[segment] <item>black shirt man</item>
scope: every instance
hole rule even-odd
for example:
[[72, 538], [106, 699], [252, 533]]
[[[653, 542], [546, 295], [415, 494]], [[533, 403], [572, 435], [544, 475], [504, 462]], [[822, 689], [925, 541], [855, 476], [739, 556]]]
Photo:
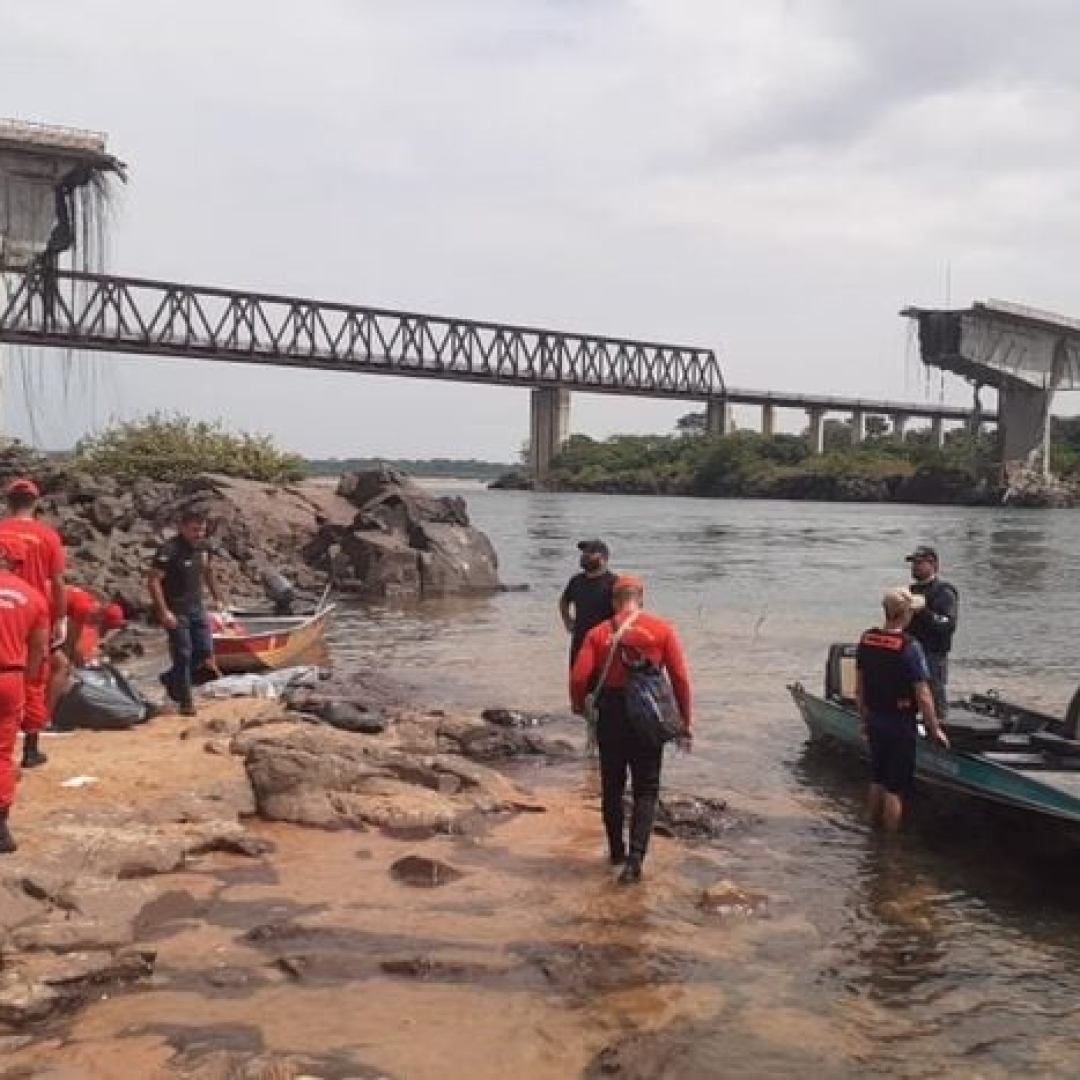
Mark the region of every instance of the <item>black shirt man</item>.
[[187, 510], [181, 515], [176, 536], [162, 544], [154, 558], [149, 577], [149, 589], [158, 622], [167, 631], [172, 667], [161, 676], [161, 681], [171, 699], [178, 704], [182, 715], [194, 715], [193, 686], [204, 668], [213, 663], [213, 646], [211, 629], [204, 602], [204, 589], [218, 604], [220, 600], [206, 547], [207, 523], [205, 515], [196, 510]]
[[601, 539], [581, 541], [577, 546], [581, 553], [580, 560], [581, 571], [570, 579], [559, 600], [559, 614], [567, 631], [571, 636], [570, 661], [571, 667], [589, 630], [614, 616], [612, 593], [616, 575], [608, 569], [609, 549]]
[[956, 588], [938, 576], [939, 560], [937, 552], [932, 546], [920, 545], [906, 559], [910, 563], [913, 580], [909, 590], [915, 595], [924, 597], [925, 607], [914, 615], [908, 631], [922, 646], [929, 667], [931, 688], [938, 717], [945, 718], [947, 708], [948, 657], [958, 622], [959, 598]]

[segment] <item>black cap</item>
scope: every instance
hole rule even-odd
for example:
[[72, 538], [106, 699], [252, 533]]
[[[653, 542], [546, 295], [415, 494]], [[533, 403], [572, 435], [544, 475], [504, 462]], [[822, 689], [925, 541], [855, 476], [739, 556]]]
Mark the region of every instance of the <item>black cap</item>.
[[605, 542], [599, 539], [581, 540], [577, 545], [578, 549], [584, 553], [595, 553], [600, 555], [607, 559], [610, 557], [609, 549]]
[[932, 559], [935, 563], [939, 561], [936, 549], [927, 545], [918, 545], [911, 555], [906, 556], [905, 561], [911, 562], [920, 559]]

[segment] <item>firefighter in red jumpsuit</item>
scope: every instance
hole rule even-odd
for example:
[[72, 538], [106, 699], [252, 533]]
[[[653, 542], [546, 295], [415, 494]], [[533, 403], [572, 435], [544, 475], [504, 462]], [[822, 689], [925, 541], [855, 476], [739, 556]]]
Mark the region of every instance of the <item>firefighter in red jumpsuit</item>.
[[66, 637], [65, 555], [61, 538], [55, 530], [37, 516], [41, 492], [33, 480], [20, 478], [11, 482], [6, 489], [8, 516], [0, 520], [0, 534], [17, 536], [24, 543], [27, 555], [18, 570], [19, 576], [45, 597], [50, 609], [50, 646], [45, 661], [28, 672], [25, 711], [22, 728], [24, 734], [22, 768], [32, 768], [45, 764], [48, 758], [39, 750], [39, 734], [48, 724], [52, 707], [68, 681], [68, 662], [62, 650]]
[[0, 854], [13, 853], [17, 848], [8, 826], [9, 811], [14, 801], [16, 780], [15, 747], [24, 712], [28, 672], [39, 670], [46, 663], [48, 649], [49, 611], [45, 597], [15, 573], [27, 557], [26, 547], [16, 535], [0, 531]]

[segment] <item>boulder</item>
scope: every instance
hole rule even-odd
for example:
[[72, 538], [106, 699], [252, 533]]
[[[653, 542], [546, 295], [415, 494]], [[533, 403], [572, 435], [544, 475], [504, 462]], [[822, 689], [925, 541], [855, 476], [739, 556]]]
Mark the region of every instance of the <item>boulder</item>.
[[218, 574], [227, 593], [242, 602], [262, 601], [264, 575], [271, 569], [283, 572], [301, 594], [312, 598], [321, 592], [330, 571], [343, 589], [365, 597], [412, 600], [427, 596], [484, 593], [500, 589], [495, 554], [488, 537], [471, 526], [463, 500], [432, 496], [412, 480], [390, 469], [369, 469], [343, 479], [337, 491], [319, 481], [276, 485], [216, 475], [201, 475], [174, 485], [143, 480], [121, 486], [114, 478], [90, 474], [61, 459], [48, 459], [16, 443], [0, 448], [0, 483], [21, 475], [33, 476], [42, 488], [44, 515], [58, 528], [68, 549], [73, 576], [102, 593], [117, 595], [137, 611], [146, 609], [145, 571], [153, 551], [169, 531], [180, 511], [194, 505], [204, 510], [211, 518], [211, 538], [218, 557]]
[[243, 755], [259, 814], [265, 818], [324, 828], [430, 828], [449, 832], [462, 827], [473, 816], [536, 807], [497, 772], [446, 754], [416, 753], [390, 747], [320, 725], [278, 724], [243, 732], [234, 740], [234, 751]]

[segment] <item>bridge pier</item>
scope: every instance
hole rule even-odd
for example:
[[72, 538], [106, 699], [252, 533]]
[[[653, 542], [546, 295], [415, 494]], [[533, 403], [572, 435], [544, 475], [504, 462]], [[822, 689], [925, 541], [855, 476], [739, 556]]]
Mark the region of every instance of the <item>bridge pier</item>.
[[853, 410], [851, 416], [851, 441], [852, 445], [860, 445], [865, 439], [866, 430], [865, 417], [865, 413], [861, 410]]
[[906, 429], [909, 418], [908, 414], [904, 413], [893, 413], [891, 417], [892, 425], [892, 434], [896, 442], [903, 443]]
[[808, 437], [809, 450], [812, 454], [819, 455], [824, 452], [824, 420], [826, 411], [822, 408], [813, 407], [806, 410], [809, 422]]
[[931, 445], [937, 449], [943, 449], [945, 444], [945, 434], [943, 417], [936, 416], [931, 419]]
[[569, 437], [570, 407], [570, 390], [558, 387], [539, 387], [531, 390], [530, 413], [530, 469], [532, 480], [537, 487], [543, 487], [550, 477], [552, 462], [565, 445]]
[[1053, 399], [1053, 390], [1018, 384], [1009, 384], [1001, 388], [999, 395], [998, 417], [1001, 432], [1002, 458], [1006, 480], [1015, 469], [1035, 470], [1045, 476], [1049, 474], [1049, 461], [1050, 411]]
[[761, 434], [765, 437], [772, 437], [775, 433], [775, 407], [771, 404], [766, 404], [761, 407]]
[[733, 429], [731, 404], [724, 398], [711, 399], [707, 402], [706, 417], [706, 432], [712, 436], [721, 436], [729, 434]]

